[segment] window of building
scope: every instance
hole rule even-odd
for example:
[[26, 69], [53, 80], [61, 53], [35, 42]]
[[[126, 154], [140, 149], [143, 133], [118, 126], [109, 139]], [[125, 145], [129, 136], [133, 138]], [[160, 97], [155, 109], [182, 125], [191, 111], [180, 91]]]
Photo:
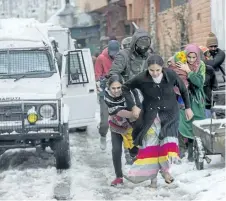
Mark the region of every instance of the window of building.
[[130, 24], [123, 25], [125, 26], [125, 33], [126, 35], [130, 35], [131, 33], [131, 28]]
[[171, 8], [171, 0], [160, 0], [159, 3], [159, 12], [162, 12], [170, 8]]
[[188, 2], [188, 0], [173, 0], [173, 5], [174, 7], [182, 5]]
[[132, 18], [132, 4], [129, 4], [129, 10], [128, 8], [129, 12], [129, 20], [133, 19]]

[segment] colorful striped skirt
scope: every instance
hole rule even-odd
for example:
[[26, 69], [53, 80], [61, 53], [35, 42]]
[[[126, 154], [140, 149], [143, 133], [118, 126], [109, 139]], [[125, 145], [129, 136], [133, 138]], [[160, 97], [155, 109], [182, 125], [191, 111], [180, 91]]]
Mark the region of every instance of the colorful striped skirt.
[[161, 128], [160, 120], [158, 116], [157, 116], [152, 126], [148, 131], [146, 136], [144, 137], [143, 142], [141, 147], [139, 147], [139, 152], [137, 156], [137, 160], [134, 162], [125, 178], [126, 178], [134, 183], [138, 183], [155, 178], [160, 170], [164, 172], [168, 171], [173, 160], [178, 160], [178, 155], [179, 151], [178, 144], [178, 137], [167, 137], [162, 140], [159, 140], [158, 136], [160, 132]]

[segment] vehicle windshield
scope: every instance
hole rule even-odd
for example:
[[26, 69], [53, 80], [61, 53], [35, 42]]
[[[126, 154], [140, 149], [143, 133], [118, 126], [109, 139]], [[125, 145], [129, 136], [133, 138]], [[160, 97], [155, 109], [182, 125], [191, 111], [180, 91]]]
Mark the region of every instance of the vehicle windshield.
[[0, 75], [13, 75], [30, 74], [36, 72], [53, 72], [54, 68], [50, 60], [50, 56], [47, 51], [39, 50], [12, 50], [8, 51], [0, 51]]

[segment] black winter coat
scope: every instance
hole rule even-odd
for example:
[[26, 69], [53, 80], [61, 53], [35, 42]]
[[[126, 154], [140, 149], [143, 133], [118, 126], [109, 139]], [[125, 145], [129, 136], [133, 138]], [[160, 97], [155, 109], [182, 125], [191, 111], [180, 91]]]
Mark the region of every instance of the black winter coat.
[[225, 54], [221, 49], [217, 48], [216, 54], [212, 55], [213, 56], [213, 60], [206, 60], [204, 61], [206, 65], [209, 65], [213, 67], [215, 71], [219, 71], [220, 70], [225, 77], [225, 73], [224, 70], [221, 66], [225, 59]]
[[133, 138], [135, 146], [142, 145], [142, 141], [147, 132], [153, 123], [158, 113], [159, 117], [161, 121], [161, 131], [159, 135], [159, 139], [163, 139], [171, 136], [176, 137], [178, 136], [179, 116], [179, 107], [177, 102], [176, 95], [173, 88], [176, 86], [180, 89], [181, 95], [185, 104], [185, 109], [190, 108], [190, 104], [188, 92], [183, 82], [175, 72], [171, 69], [163, 68], [163, 77], [161, 83], [157, 84], [155, 83], [147, 70], [130, 80], [125, 83], [122, 88], [128, 107], [132, 108], [135, 104], [131, 95], [130, 90], [137, 88], [141, 91], [144, 97], [143, 104], [143, 108], [141, 112], [140, 116], [136, 122], [133, 129]]
[[215, 72], [213, 68], [211, 66], [207, 65], [206, 66], [206, 72], [204, 88], [203, 88], [205, 93], [206, 99], [205, 98], [206, 104], [206, 109], [211, 109], [211, 102], [212, 94], [212, 90], [217, 90], [218, 86], [218, 84]]

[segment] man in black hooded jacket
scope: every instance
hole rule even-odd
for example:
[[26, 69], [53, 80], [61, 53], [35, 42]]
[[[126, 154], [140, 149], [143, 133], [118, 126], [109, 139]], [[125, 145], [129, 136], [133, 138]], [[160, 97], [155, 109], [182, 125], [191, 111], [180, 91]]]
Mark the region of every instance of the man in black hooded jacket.
[[206, 65], [212, 66], [215, 71], [218, 72], [220, 70], [223, 76], [223, 78], [225, 83], [225, 71], [223, 67], [221, 66], [223, 63], [225, 59], [225, 53], [219, 48], [218, 47], [218, 41], [216, 37], [213, 33], [210, 33], [207, 39], [207, 44], [206, 42], [207, 48], [208, 48], [211, 55], [211, 59], [207, 60], [204, 61]]
[[132, 39], [130, 44], [130, 48], [126, 48], [119, 51], [115, 58], [109, 73], [110, 75], [115, 74], [121, 74], [124, 78], [126, 80], [130, 79], [147, 69], [147, 62], [146, 62], [149, 55], [149, 50], [151, 43], [151, 39], [149, 33], [141, 29], [137, 29], [135, 33], [133, 34]]

